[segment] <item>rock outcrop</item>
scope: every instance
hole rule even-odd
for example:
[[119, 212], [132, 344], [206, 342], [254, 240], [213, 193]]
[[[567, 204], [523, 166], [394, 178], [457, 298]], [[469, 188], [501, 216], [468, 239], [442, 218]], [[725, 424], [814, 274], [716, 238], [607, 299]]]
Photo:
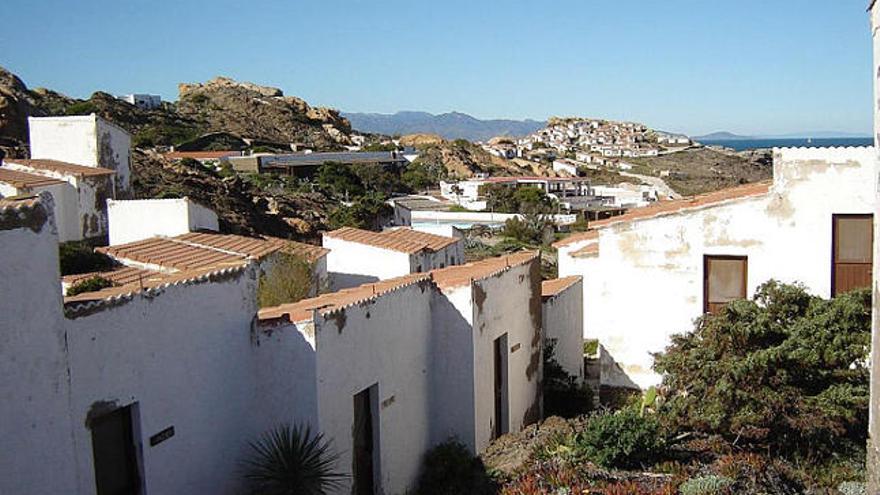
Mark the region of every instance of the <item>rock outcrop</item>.
[[206, 131], [213, 132], [225, 131], [248, 138], [284, 143], [294, 143], [322, 149], [338, 148], [351, 143], [349, 137], [351, 127], [347, 119], [340, 116], [337, 110], [312, 107], [301, 98], [284, 95], [281, 89], [244, 82], [238, 82], [225, 77], [218, 77], [205, 83], [189, 84], [180, 84], [177, 111], [183, 116], [203, 123]]

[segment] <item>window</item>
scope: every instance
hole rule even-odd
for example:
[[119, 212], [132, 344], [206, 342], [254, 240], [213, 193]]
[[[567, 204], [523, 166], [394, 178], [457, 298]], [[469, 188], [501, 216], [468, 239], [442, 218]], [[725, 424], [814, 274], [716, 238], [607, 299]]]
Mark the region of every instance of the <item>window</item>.
[[832, 295], [835, 296], [856, 289], [871, 286], [872, 275], [873, 233], [873, 215], [833, 215], [833, 224], [832, 240], [833, 248], [832, 277]]
[[704, 312], [715, 314], [725, 307], [728, 302], [747, 298], [747, 256], [704, 256]]
[[92, 422], [91, 426], [96, 488], [97, 495], [135, 495], [139, 493], [140, 482], [138, 466], [134, 441], [132, 419], [132, 406], [126, 406], [97, 418]]

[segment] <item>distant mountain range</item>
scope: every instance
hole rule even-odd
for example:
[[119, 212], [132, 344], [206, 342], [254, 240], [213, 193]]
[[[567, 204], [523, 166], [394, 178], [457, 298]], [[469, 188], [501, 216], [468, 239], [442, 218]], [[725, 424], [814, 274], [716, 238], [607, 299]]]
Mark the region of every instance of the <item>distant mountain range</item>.
[[774, 139], [818, 138], [856, 138], [871, 137], [867, 134], [835, 131], [821, 131], [810, 133], [797, 133], [777, 135], [751, 136], [738, 135], [730, 132], [722, 131], [699, 136], [693, 136], [692, 139], [696, 141], [734, 141], [751, 140]]
[[391, 135], [401, 135], [423, 133], [436, 134], [446, 139], [466, 139], [472, 141], [485, 141], [497, 136], [525, 136], [544, 127], [546, 122], [531, 120], [507, 120], [503, 119], [481, 120], [461, 112], [450, 112], [437, 115], [425, 112], [403, 111], [392, 114], [364, 113], [342, 113], [351, 123], [353, 129], [363, 132]]

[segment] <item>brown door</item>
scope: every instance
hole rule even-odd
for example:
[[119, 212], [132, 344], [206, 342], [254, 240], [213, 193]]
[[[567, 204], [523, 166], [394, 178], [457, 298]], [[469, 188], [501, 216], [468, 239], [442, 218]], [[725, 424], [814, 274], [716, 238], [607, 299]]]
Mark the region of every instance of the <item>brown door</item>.
[[508, 432], [507, 417], [507, 341], [507, 334], [504, 335], [494, 340], [493, 347], [494, 391], [494, 417], [493, 440]]
[[833, 256], [832, 279], [832, 295], [835, 296], [859, 288], [870, 287], [872, 278], [873, 230], [873, 215], [833, 215]]
[[373, 456], [374, 447], [372, 403], [371, 390], [375, 387], [370, 387], [355, 395], [354, 402], [353, 451], [354, 495], [375, 495]]
[[747, 256], [710, 256], [706, 255], [704, 259], [704, 312], [715, 314], [725, 307], [728, 302], [747, 298]]
[[140, 493], [140, 481], [133, 435], [131, 406], [121, 408], [95, 419], [91, 424], [92, 441], [97, 495], [132, 495]]

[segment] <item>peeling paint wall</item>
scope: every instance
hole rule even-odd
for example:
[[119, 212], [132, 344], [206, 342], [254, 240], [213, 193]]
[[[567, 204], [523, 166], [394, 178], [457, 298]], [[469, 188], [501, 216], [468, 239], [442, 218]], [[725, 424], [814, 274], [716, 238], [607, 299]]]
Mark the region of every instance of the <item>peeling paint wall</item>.
[[61, 296], [58, 287], [58, 255], [57, 238], [46, 216], [21, 219], [18, 212], [12, 212], [18, 227], [6, 223], [5, 215], [0, 215], [0, 280], [0, 314], [3, 318], [0, 324], [0, 437], [3, 447], [0, 452], [0, 493], [75, 493], [77, 474], [75, 463], [77, 453], [70, 439], [71, 425], [67, 409], [70, 391], [67, 373], [69, 364], [65, 354], [65, 335], [62, 327]]
[[[691, 330], [703, 307], [703, 255], [748, 255], [748, 294], [770, 278], [786, 282], [802, 282], [815, 294], [829, 298], [831, 291], [832, 215], [836, 213], [872, 213], [874, 209], [874, 152], [872, 148], [822, 149], [775, 149], [774, 157], [775, 183], [768, 196], [736, 200], [706, 208], [601, 228], [598, 241], [582, 241], [559, 250], [559, 276], [584, 275], [584, 338], [599, 338], [604, 351], [602, 385], [627, 387], [645, 387], [659, 383], [659, 377], [651, 371], [653, 360], [650, 353], [664, 350], [672, 334]], [[590, 242], [599, 242], [599, 255], [588, 257], [573, 257], [572, 253]]]
[[[437, 289], [427, 281], [399, 289], [375, 299], [338, 310], [324, 318], [318, 316], [315, 322], [318, 409], [321, 431], [332, 440], [335, 452], [340, 454], [339, 468], [351, 474], [353, 449], [352, 438], [354, 395], [378, 383], [378, 432], [373, 432], [379, 442], [381, 493], [404, 493], [415, 486], [423, 455], [432, 444], [430, 427], [432, 419], [444, 413], [430, 408], [430, 334], [432, 330], [431, 299]], [[351, 489], [346, 487], [338, 493], [348, 493]], [[446, 407], [460, 407], [457, 403]]]
[[494, 371], [493, 366], [494, 340], [507, 333], [507, 391], [509, 431], [514, 433], [527, 425], [540, 419], [541, 343], [541, 317], [540, 278], [534, 276], [539, 271], [538, 260], [521, 266], [515, 266], [497, 275], [474, 282], [474, 293], [478, 288], [486, 295], [481, 305], [474, 304], [473, 330], [475, 447], [477, 452], [481, 452], [490, 442], [494, 424]]

